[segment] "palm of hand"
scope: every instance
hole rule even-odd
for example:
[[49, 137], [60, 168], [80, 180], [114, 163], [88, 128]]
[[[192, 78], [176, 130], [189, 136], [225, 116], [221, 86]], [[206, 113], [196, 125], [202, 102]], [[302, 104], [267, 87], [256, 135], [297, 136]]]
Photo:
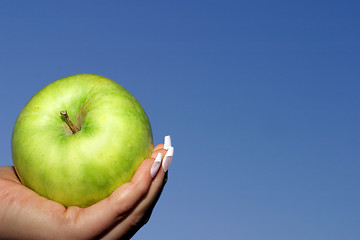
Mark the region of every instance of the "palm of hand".
[[62, 205], [58, 203], [47, 199], [39, 195], [30, 189], [21, 184], [15, 172], [13, 167], [0, 167], [0, 238], [21, 239], [92, 239], [96, 238], [109, 239], [129, 239], [145, 224], [149, 217], [166, 182], [166, 175], [164, 171], [159, 171], [155, 178], [151, 180], [150, 169], [156, 155], [161, 152], [164, 156], [166, 152], [163, 148], [163, 144], [160, 144], [155, 147], [151, 158], [144, 160], [139, 168], [130, 182], [123, 185], [114, 191], [114, 193], [107, 198], [87, 208], [81, 208], [73, 206], [66, 208]]

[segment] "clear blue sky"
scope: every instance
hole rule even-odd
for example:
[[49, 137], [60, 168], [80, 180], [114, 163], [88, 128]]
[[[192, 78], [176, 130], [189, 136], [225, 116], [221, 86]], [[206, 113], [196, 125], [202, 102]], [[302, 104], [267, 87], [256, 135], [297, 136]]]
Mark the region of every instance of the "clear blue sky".
[[175, 156], [169, 174], [169, 181], [149, 223], [133, 239], [181, 240], [185, 239], [304, 240], [356, 240], [360, 239], [360, 51], [360, 1], [290, 1], [212, 1], [0, 1], [0, 82], [1, 132], [0, 137], [1, 165], [12, 165], [10, 141], [15, 119], [29, 98], [47, 84], [62, 77], [78, 73], [96, 73], [113, 79], [129, 90], [140, 102], [148, 114], [152, 124], [156, 143], [162, 142], [165, 135], [170, 134], [175, 148]]

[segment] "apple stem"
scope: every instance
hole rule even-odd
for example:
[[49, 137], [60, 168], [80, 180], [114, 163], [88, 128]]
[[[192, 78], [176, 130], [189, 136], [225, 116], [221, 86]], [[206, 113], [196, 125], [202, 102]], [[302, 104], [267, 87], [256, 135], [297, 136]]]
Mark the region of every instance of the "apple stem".
[[74, 134], [80, 130], [73, 124], [73, 123], [70, 119], [66, 110], [61, 111], [60, 113], [64, 118], [66, 123], [69, 127], [73, 133]]

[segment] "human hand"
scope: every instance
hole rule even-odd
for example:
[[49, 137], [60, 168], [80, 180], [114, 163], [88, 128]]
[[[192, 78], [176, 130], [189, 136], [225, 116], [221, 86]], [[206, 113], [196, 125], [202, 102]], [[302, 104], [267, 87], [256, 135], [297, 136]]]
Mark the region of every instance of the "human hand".
[[110, 196], [87, 208], [81, 208], [74, 206], [66, 208], [62, 205], [54, 201], [49, 200], [39, 195], [30, 189], [22, 185], [15, 172], [13, 167], [0, 167], [0, 239], [97, 239], [129, 239], [147, 222], [167, 180], [167, 170], [171, 161], [174, 149], [171, 147], [170, 138], [166, 136], [164, 144], [160, 144], [154, 147], [154, 151], [151, 158], [144, 160], [129, 183], [124, 184], [115, 190]]

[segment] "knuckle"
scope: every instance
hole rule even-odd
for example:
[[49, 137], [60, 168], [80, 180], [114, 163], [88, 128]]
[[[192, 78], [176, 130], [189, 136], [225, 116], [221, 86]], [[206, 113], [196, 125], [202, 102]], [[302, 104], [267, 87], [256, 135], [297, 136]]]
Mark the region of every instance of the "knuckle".
[[150, 214], [146, 215], [143, 219], [143, 225], [147, 224], [149, 222], [151, 215], [152, 214]]
[[150, 219], [151, 214], [138, 214], [134, 216], [131, 221], [131, 228], [136, 229], [137, 229], [143, 226], [148, 223], [148, 222]]
[[149, 189], [149, 185], [147, 184], [142, 183], [138, 183], [135, 185], [135, 189], [136, 189], [138, 193], [141, 198], [145, 196], [146, 196], [147, 193]]

